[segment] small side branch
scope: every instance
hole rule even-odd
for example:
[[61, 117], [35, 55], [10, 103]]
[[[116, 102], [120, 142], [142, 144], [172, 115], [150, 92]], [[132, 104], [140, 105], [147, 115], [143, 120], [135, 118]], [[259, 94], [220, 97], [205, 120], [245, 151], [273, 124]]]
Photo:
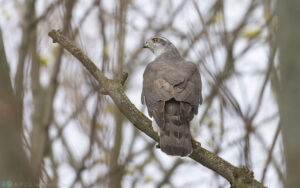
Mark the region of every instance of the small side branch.
[[[126, 95], [123, 86], [127, 78], [128, 74], [124, 72], [120, 77], [113, 79], [108, 79], [84, 53], [78, 48], [68, 39], [64, 36], [62, 32], [57, 30], [51, 30], [48, 35], [53, 39], [53, 41], [58, 43], [80, 61], [99, 83], [114, 102], [119, 109], [127, 118], [137, 128], [156, 141], [160, 140], [159, 139], [158, 135], [154, 132], [151, 125], [151, 121], [141, 112], [133, 105]], [[200, 143], [193, 141], [193, 146], [194, 150], [190, 157], [191, 158], [222, 176], [230, 182], [232, 188], [265, 188], [262, 184], [255, 180], [253, 176], [253, 172], [248, 169], [244, 167], [240, 168], [234, 166], [228, 162], [221, 158], [215, 154], [201, 147]]]

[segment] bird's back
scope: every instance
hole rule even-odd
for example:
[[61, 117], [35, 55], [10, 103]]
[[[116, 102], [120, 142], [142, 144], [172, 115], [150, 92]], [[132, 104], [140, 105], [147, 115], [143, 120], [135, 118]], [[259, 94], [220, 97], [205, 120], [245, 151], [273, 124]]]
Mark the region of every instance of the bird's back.
[[153, 125], [157, 124], [159, 128], [153, 128], [159, 131], [160, 139], [160, 147], [162, 151], [170, 155], [186, 156], [192, 152], [191, 136], [189, 125], [195, 114], [197, 114], [199, 105], [202, 101], [201, 90], [201, 78], [197, 67], [194, 63], [186, 61], [182, 58], [174, 45], [168, 41], [163, 41], [163, 38], [153, 38], [147, 41], [145, 46], [150, 49], [156, 55], [156, 59], [147, 66], [144, 73], [142, 97], [142, 104], [145, 100], [148, 109], [149, 115], [154, 118]]

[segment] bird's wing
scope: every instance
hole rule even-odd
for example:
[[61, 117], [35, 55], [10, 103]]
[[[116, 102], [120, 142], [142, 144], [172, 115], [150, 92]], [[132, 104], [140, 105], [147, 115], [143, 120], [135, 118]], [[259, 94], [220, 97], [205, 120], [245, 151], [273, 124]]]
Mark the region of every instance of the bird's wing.
[[157, 59], [147, 65], [143, 76], [143, 80], [142, 103], [146, 103], [148, 109], [149, 115], [154, 117], [155, 121], [160, 128], [160, 144], [161, 150], [170, 155], [186, 156], [192, 152], [191, 138], [189, 126], [190, 122], [198, 111], [198, 105], [202, 103], [201, 86], [202, 88], [200, 74], [197, 67], [194, 63], [185, 61], [181, 58], [165, 58], [163, 59]]
[[199, 71], [197, 67], [194, 63], [190, 62], [186, 62], [180, 66], [180, 70], [183, 75], [184, 79], [184, 81], [174, 86], [175, 92], [174, 99], [175, 97], [176, 101], [181, 101], [186, 102], [193, 106], [194, 110], [194, 113], [197, 114], [198, 110], [198, 105], [203, 103], [202, 102], [202, 84], [200, 75]]
[[183, 81], [183, 79], [175, 75], [174, 71], [175, 73], [174, 67], [168, 65], [162, 61], [154, 61], [150, 63], [149, 63], [144, 71], [143, 80], [142, 103], [144, 103], [145, 102], [148, 108], [149, 114], [152, 117], [156, 107], [158, 107], [158, 103], [161, 101], [165, 101], [170, 100], [173, 96], [173, 89], [174, 91], [173, 85], [177, 84]]
[[145, 102], [148, 108], [149, 114], [151, 117], [155, 111], [161, 110], [165, 109], [163, 107], [164, 103], [160, 103], [174, 98], [178, 101], [182, 101], [190, 104], [194, 107], [194, 112], [197, 113], [199, 103], [203, 102], [202, 101], [201, 90], [201, 80], [199, 72], [196, 65], [190, 62], [184, 62], [176, 64], [175, 66], [169, 63], [169, 64], [163, 61], [154, 61], [149, 63], [144, 72], [143, 79], [142, 103]]

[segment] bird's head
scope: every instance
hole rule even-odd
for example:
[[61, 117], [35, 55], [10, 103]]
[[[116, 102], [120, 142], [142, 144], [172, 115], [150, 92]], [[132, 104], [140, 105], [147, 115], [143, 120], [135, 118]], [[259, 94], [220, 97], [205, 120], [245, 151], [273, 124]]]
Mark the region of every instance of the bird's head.
[[147, 48], [151, 50], [155, 56], [159, 56], [160, 55], [166, 51], [167, 51], [170, 45], [172, 45], [172, 43], [167, 39], [161, 36], [156, 35], [151, 38], [145, 41], [144, 45], [143, 43], [143, 48]]

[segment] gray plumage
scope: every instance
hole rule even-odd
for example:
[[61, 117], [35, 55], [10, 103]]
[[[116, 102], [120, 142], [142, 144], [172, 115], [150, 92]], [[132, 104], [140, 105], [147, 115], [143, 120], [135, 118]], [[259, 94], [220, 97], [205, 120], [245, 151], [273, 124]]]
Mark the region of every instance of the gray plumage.
[[150, 49], [156, 57], [155, 60], [149, 63], [146, 68], [143, 75], [143, 88], [141, 98], [143, 105], [145, 101], [150, 116], [154, 118], [155, 122], [158, 126], [158, 132], [160, 136], [160, 147], [162, 151], [170, 155], [185, 156], [189, 155], [192, 152], [191, 137], [189, 125], [194, 116], [198, 111], [198, 107], [202, 102], [202, 96], [201, 92], [202, 88], [201, 79], [197, 66], [193, 63], [182, 58], [174, 45], [167, 39], [159, 36], [155, 36], [144, 43], [144, 47]]

